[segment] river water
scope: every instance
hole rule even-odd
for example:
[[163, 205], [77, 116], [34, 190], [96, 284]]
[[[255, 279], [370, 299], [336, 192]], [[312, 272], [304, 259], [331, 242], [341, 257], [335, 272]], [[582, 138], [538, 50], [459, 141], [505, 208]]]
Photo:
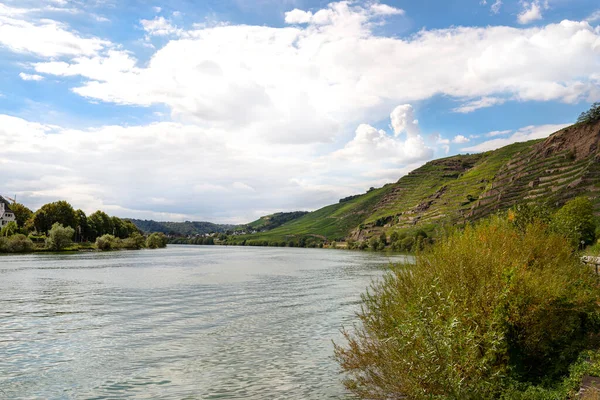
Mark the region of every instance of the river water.
[[169, 246], [168, 249], [59, 255], [43, 254], [0, 257], [0, 398], [15, 399], [150, 399], [347, 399], [333, 355], [332, 340], [341, 342], [340, 327], [353, 325], [361, 294], [373, 278], [380, 277], [388, 263], [402, 260], [401, 256], [391, 257], [377, 254], [336, 250], [205, 246]]

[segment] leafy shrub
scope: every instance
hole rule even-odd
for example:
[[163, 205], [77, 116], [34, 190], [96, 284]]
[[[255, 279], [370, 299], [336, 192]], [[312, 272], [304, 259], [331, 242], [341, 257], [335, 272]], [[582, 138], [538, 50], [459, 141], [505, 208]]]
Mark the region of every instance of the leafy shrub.
[[363, 307], [359, 315], [361, 322], [352, 332], [344, 332], [347, 342], [346, 347], [335, 345], [335, 356], [348, 376], [345, 385], [361, 398], [384, 399], [407, 397], [415, 399], [491, 399], [500, 397], [510, 389], [513, 395], [527, 391], [537, 385], [539, 392], [552, 389], [548, 384], [567, 374], [571, 365], [585, 349], [592, 347], [591, 335], [600, 332], [600, 291], [594, 278], [580, 263], [567, 240], [558, 235], [551, 234], [540, 224], [532, 225], [521, 231], [508, 221], [496, 218], [465, 228], [464, 232], [455, 232], [419, 254], [414, 265], [399, 265], [380, 282], [373, 284], [371, 290], [363, 296]]
[[594, 215], [593, 206], [592, 202], [586, 197], [578, 197], [568, 202], [560, 209], [555, 213], [552, 219], [551, 226], [554, 231], [564, 236], [570, 240], [573, 246], [588, 245], [595, 242], [596, 228], [596, 219]]
[[46, 241], [46, 247], [51, 250], [55, 251], [59, 251], [63, 250], [72, 244], [72, 240], [75, 233], [74, 229], [69, 226], [65, 227], [59, 223], [54, 223], [51, 228], [48, 234]]
[[14, 235], [19, 232], [18, 231], [18, 227], [16, 223], [11, 221], [3, 227], [0, 231], [0, 236], [8, 237]]
[[118, 240], [115, 236], [108, 234], [106, 234], [101, 236], [96, 239], [95, 245], [98, 250], [105, 251], [113, 250], [119, 247], [118, 244]]
[[9, 253], [24, 253], [33, 251], [34, 246], [32, 241], [22, 234], [18, 234], [8, 237], [0, 236], [0, 252]]
[[121, 247], [125, 248], [126, 249], [140, 249], [144, 247], [145, 245], [145, 240], [143, 236], [141, 234], [137, 233], [133, 233], [131, 236], [121, 241]]
[[167, 238], [163, 233], [151, 233], [153, 234], [149, 235], [146, 241], [146, 246], [150, 249], [163, 248], [167, 246], [168, 239]]

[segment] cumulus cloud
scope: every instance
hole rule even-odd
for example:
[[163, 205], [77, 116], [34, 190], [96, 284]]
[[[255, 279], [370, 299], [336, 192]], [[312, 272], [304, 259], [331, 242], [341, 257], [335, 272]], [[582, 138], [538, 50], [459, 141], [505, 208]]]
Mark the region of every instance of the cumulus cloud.
[[413, 137], [418, 136], [420, 132], [418, 122], [414, 117], [414, 111], [412, 106], [408, 104], [404, 104], [396, 107], [392, 112], [390, 116], [391, 122], [395, 135], [397, 136], [405, 131], [409, 137]]
[[[317, 11], [292, 10], [286, 17], [289, 22], [310, 21], [304, 26], [272, 27], [237, 25], [203, 27], [182, 32], [184, 38], [174, 38], [154, 53], [148, 63], [140, 66], [134, 55], [120, 51], [127, 68], [114, 67], [115, 49], [105, 51], [100, 55], [78, 56], [69, 60], [35, 63], [35, 71], [64, 76], [82, 76], [82, 83], [73, 88], [74, 92], [90, 99], [119, 104], [168, 107], [175, 118], [200, 123], [218, 123], [233, 128], [242, 124], [254, 126], [256, 131], [277, 141], [283, 136], [293, 136], [296, 143], [327, 141], [341, 133], [340, 126], [354, 126], [365, 121], [381, 121], [395, 104], [413, 103], [441, 94], [464, 101], [456, 112], [468, 112], [502, 103], [505, 99], [574, 102], [600, 99], [599, 46], [600, 34], [586, 22], [565, 21], [538, 28], [522, 29], [507, 27], [464, 27], [436, 30], [424, 30], [406, 39], [381, 37], [372, 33], [374, 18], [384, 18], [388, 14], [373, 6], [342, 2]], [[329, 127], [316, 133], [312, 129], [302, 129], [308, 120], [312, 127]], [[294, 135], [282, 134], [295, 126]]]
[[40, 81], [44, 79], [44, 77], [36, 74], [29, 74], [21, 72], [19, 75], [20, 78], [25, 81]]
[[550, 8], [547, 1], [534, 0], [530, 2], [524, 1], [522, 4], [523, 10], [518, 15], [517, 19], [520, 24], [528, 24], [534, 21], [539, 20], [543, 18], [542, 14], [542, 10]]
[[[545, 138], [551, 134], [560, 130], [570, 125], [571, 124], [548, 124], [550, 125], [532, 126], [524, 127], [514, 132], [511, 136], [507, 138], [493, 139], [474, 146], [463, 148], [462, 151], [479, 152], [494, 150], [507, 145], [518, 142], [525, 142], [531, 140]], [[504, 131], [502, 132], [490, 132], [487, 136], [494, 136], [509, 134], [512, 131]]]
[[[360, 124], [356, 130], [354, 137], [344, 148], [333, 153], [334, 158], [340, 158], [356, 162], [366, 162], [374, 160], [385, 160], [397, 164], [405, 164], [417, 161], [430, 159], [433, 155], [433, 149], [427, 146], [419, 133], [418, 123], [414, 118], [412, 105], [402, 105], [395, 108], [390, 117], [395, 137], [388, 135], [385, 131], [377, 129], [367, 124]], [[403, 132], [407, 132], [407, 140], [402, 140], [396, 137]]]
[[[263, 204], [262, 210], [316, 208], [394, 177], [392, 171], [400, 171], [431, 158], [435, 149], [449, 150], [451, 139], [422, 137], [411, 104], [440, 95], [462, 102], [456, 112], [469, 112], [506, 101], [561, 101], [570, 103], [600, 99], [600, 32], [587, 22], [566, 21], [533, 28], [496, 26], [425, 29], [409, 37], [382, 37], [378, 27], [403, 11], [378, 2], [337, 2], [320, 9], [289, 11], [284, 27], [217, 24], [200, 25], [184, 30], [159, 17], [141, 22], [142, 35], [163, 35], [166, 44], [142, 59], [116, 43], [79, 33], [64, 23], [38, 18], [25, 10], [0, 6], [0, 45], [11, 52], [28, 54], [24, 64], [39, 76], [66, 81], [74, 93], [95, 102], [146, 107], [156, 106], [165, 122], [135, 126], [103, 126], [75, 130], [0, 115], [0, 180], [7, 191], [16, 192], [33, 207], [63, 197], [81, 206], [106, 209], [124, 216], [207, 218], [225, 222], [237, 215], [243, 223], [257, 216], [249, 211], [253, 204]], [[489, 147], [540, 134], [530, 131], [506, 133], [508, 142], [485, 143]], [[390, 132], [374, 128], [390, 116]]]
[[458, 135], [453, 138], [452, 142], [456, 144], [462, 144], [466, 143], [470, 141], [470, 139], [462, 135]]

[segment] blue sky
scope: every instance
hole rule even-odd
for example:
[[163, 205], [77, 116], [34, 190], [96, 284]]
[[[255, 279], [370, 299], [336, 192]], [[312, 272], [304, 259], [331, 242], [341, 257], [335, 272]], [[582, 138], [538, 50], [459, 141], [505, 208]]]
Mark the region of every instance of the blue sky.
[[285, 210], [313, 210], [351, 194], [391, 182], [429, 160], [455, 154], [493, 149], [514, 142], [544, 137], [570, 123], [593, 102], [600, 100], [600, 6], [592, 0], [542, 0], [370, 1], [336, 2], [295, 0], [161, 1], [131, 0], [0, 0], [0, 194], [17, 196], [32, 208], [63, 198], [90, 213], [99, 208], [117, 216], [171, 220], [209, 220], [219, 222], [247, 222], [266, 213]]

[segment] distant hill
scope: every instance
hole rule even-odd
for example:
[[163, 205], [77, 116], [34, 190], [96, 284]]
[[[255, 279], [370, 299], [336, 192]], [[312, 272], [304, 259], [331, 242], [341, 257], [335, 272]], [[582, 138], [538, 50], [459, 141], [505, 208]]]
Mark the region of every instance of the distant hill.
[[460, 155], [432, 161], [404, 176], [395, 183], [362, 194], [341, 199], [339, 203], [327, 206], [286, 223], [263, 234], [247, 235], [246, 239], [284, 240], [305, 236], [313, 236], [329, 240], [341, 240], [349, 238], [359, 241], [382, 233], [412, 229], [430, 229], [443, 223], [460, 224], [487, 216], [500, 210], [505, 210], [520, 202], [541, 202], [556, 207], [577, 196], [586, 195], [594, 202], [596, 213], [600, 215], [600, 121], [589, 123], [580, 123], [557, 132], [545, 139], [513, 144], [494, 151], [469, 155]]
[[223, 233], [237, 231], [256, 231], [265, 232], [308, 214], [308, 212], [302, 211], [296, 211], [292, 212], [282, 212], [264, 216], [257, 220], [245, 225], [218, 224], [207, 222], [193, 222], [189, 221], [183, 222], [160, 222], [149, 220], [129, 219], [141, 230], [146, 233], [161, 232], [169, 235], [180, 236], [188, 236], [201, 235], [211, 233]]
[[130, 219], [139, 229], [146, 233], [157, 232], [161, 232], [169, 235], [186, 236], [211, 233], [223, 233], [229, 230], [234, 230], [238, 225], [217, 224], [206, 222], [193, 222], [189, 221], [183, 222], [159, 222], [151, 220], [146, 220]]

